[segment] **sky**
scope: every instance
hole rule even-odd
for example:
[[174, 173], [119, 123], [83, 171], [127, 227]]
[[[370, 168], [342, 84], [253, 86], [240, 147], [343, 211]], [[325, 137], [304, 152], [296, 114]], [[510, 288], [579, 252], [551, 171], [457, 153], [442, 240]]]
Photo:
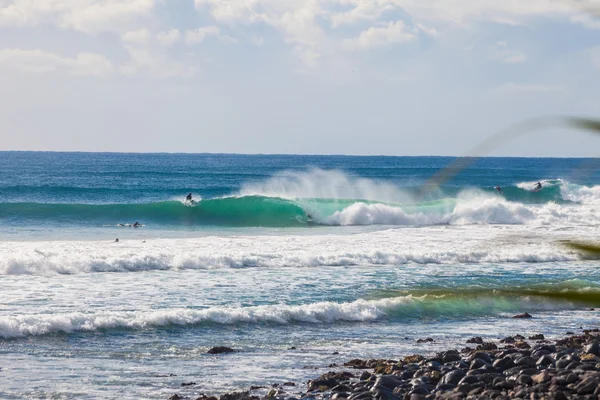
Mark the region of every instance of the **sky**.
[[[397, 155], [462, 155], [489, 136], [519, 121], [544, 116], [575, 115], [600, 118], [600, 0], [93, 0], [0, 0], [0, 150], [271, 153]], [[560, 127], [543, 129], [495, 148], [489, 155], [579, 157], [600, 155], [600, 137]]]

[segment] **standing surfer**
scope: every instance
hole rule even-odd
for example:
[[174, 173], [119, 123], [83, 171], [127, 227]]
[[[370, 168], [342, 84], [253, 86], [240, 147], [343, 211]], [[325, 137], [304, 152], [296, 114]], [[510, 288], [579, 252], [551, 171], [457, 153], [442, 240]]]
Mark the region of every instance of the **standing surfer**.
[[191, 191], [186, 197], [186, 202], [192, 202], [193, 200]]
[[534, 186], [533, 191], [536, 192], [540, 190], [541, 190], [542, 186], [541, 182], [538, 181]]

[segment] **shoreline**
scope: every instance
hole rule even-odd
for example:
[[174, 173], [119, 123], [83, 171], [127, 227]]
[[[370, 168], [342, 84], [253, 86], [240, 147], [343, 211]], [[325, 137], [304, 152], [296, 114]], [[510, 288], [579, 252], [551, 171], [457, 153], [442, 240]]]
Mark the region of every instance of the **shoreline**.
[[[329, 364], [330, 371], [307, 382], [289, 382], [267, 386], [251, 386], [247, 391], [226, 393], [219, 396], [209, 396], [200, 393], [196, 396], [185, 396], [175, 392], [168, 400], [319, 400], [323, 399], [340, 400], [371, 400], [488, 399], [547, 399], [554, 400], [577, 399], [600, 399], [600, 329], [596, 327], [592, 329], [582, 329], [582, 333], [568, 332], [561, 338], [549, 341], [541, 334], [525, 337], [518, 334], [494, 341], [485, 341], [480, 337], [468, 338], [463, 349], [448, 349], [431, 356], [414, 354], [392, 359], [368, 359], [356, 358], [341, 365]], [[420, 343], [432, 342], [429, 338], [419, 339]], [[181, 386], [194, 386], [196, 382], [188, 382]]]

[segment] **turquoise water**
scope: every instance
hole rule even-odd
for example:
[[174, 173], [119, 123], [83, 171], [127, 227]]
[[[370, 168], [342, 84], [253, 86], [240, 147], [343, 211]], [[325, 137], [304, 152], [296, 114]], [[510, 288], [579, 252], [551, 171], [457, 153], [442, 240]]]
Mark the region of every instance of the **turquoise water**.
[[[2, 360], [0, 398], [167, 398], [175, 393], [192, 396], [245, 388], [251, 385], [306, 380], [328, 370], [327, 365], [358, 357], [392, 357], [450, 347], [463, 348], [465, 339], [474, 335], [495, 338], [515, 333], [556, 335], [597, 323], [600, 288], [599, 262], [563, 246], [560, 241], [577, 238], [596, 242], [600, 216], [600, 178], [593, 160], [567, 159], [485, 158], [438, 188], [426, 184], [435, 173], [454, 159], [438, 157], [374, 157], [150, 154], [22, 153], [0, 153], [0, 348]], [[208, 348], [219, 345], [231, 346], [242, 351], [226, 357], [206, 355]], [[528, 310], [535, 319], [518, 322], [508, 317]], [[425, 336], [436, 340], [426, 347], [415, 341]], [[196, 381], [197, 385], [182, 388], [182, 382]], [[196, 202], [184, 202], [190, 191]], [[530, 190], [540, 180], [542, 191]]]

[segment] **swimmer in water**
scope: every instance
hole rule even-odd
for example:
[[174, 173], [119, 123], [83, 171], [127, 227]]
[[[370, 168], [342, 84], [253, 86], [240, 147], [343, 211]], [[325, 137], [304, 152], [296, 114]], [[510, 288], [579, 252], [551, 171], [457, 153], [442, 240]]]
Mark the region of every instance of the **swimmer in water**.
[[500, 186], [495, 186], [494, 189], [500, 193], [500, 194], [504, 194]]

